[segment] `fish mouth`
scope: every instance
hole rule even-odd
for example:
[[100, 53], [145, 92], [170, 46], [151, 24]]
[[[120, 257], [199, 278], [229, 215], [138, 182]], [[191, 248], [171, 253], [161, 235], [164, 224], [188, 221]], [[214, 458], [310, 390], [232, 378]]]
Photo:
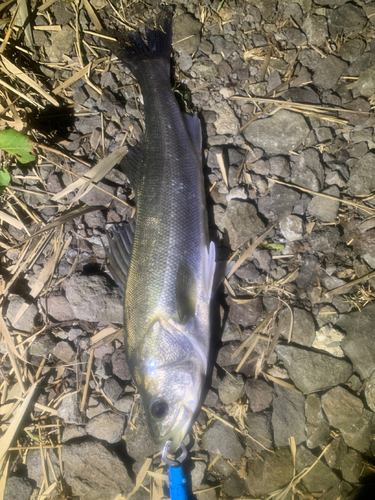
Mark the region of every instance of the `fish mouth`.
[[187, 433], [187, 431], [191, 423], [193, 412], [186, 403], [181, 403], [179, 410], [176, 414], [172, 423], [170, 430], [165, 434], [158, 439], [158, 444], [163, 445], [168, 441], [170, 441], [169, 452], [170, 454], [174, 454], [178, 449], [180, 445]]

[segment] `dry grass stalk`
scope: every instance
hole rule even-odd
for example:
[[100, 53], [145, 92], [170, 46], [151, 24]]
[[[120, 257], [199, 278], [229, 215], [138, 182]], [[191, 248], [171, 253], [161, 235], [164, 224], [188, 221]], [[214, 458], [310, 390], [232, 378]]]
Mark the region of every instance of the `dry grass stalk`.
[[375, 277], [375, 271], [372, 272], [352, 281], [346, 284], [329, 291], [325, 293], [325, 297], [330, 297], [337, 294], [342, 294], [344, 293], [354, 286], [359, 284], [372, 278]]
[[5, 433], [0, 439], [0, 462], [2, 461], [6, 454], [15, 436], [28, 408], [35, 391], [38, 383], [34, 383], [29, 389], [26, 397], [21, 405], [15, 413], [11, 422], [11, 423]]
[[83, 412], [85, 408], [88, 393], [90, 378], [94, 355], [94, 349], [90, 350], [90, 354], [87, 366], [86, 374], [86, 378], [80, 409], [80, 411]]
[[273, 376], [267, 373], [263, 373], [263, 375], [267, 381], [269, 380], [275, 383], [292, 391], [298, 394], [302, 394], [295, 386], [283, 380]]
[[270, 313], [255, 329], [241, 344], [232, 355], [230, 359], [233, 359], [240, 354], [240, 353], [247, 345], [254, 336], [255, 335], [262, 332], [266, 330], [273, 316], [273, 313]]
[[26, 232], [26, 229], [24, 225], [21, 221], [16, 218], [9, 215], [5, 212], [0, 210], [0, 220], [5, 222], [20, 230], [25, 230]]
[[353, 206], [361, 210], [362, 210], [371, 215], [375, 215], [375, 210], [355, 202], [352, 202], [348, 200], [344, 200], [333, 196], [322, 193], [316, 192], [299, 186], [268, 177], [267, 177], [270, 181], [291, 187], [291, 188], [306, 192], [315, 196], [319, 196], [323, 197], [348, 205]]
[[247, 259], [251, 257], [254, 251], [257, 247], [268, 235], [275, 226], [276, 225], [272, 225], [260, 236], [248, 247], [230, 270], [227, 275], [228, 280], [236, 271]]
[[152, 463], [152, 458], [146, 458], [146, 459], [139, 472], [136, 478], [136, 480], [135, 485], [133, 489], [128, 495], [125, 500], [129, 500], [134, 493], [139, 490], [149, 470]]
[[217, 153], [216, 156], [219, 164], [220, 170], [222, 174], [223, 179], [227, 187], [228, 187], [228, 181], [226, 168], [224, 163], [223, 154], [221, 153]]
[[15, 22], [19, 11], [19, 5], [17, 5], [11, 19], [8, 27], [7, 32], [0, 47], [0, 53], [2, 54], [4, 51], [11, 35], [13, 28]]
[[198, 495], [205, 492], [210, 491], [219, 488], [223, 487], [222, 486], [222, 484], [220, 484], [212, 487], [199, 490], [192, 491], [194, 495]]

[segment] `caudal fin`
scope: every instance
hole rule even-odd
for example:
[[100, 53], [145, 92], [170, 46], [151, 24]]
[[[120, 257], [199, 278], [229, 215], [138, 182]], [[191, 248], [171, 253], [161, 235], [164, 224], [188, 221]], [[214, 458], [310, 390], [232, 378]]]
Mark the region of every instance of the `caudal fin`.
[[142, 77], [144, 69], [144, 61], [156, 60], [163, 61], [165, 66], [169, 70], [169, 64], [171, 51], [172, 31], [172, 15], [166, 10], [164, 10], [158, 17], [156, 23], [156, 28], [146, 28], [146, 34], [147, 44], [139, 33], [132, 33], [128, 35], [122, 31], [108, 30], [109, 34], [117, 40], [115, 41], [109, 41], [105, 43], [132, 72], [139, 81]]

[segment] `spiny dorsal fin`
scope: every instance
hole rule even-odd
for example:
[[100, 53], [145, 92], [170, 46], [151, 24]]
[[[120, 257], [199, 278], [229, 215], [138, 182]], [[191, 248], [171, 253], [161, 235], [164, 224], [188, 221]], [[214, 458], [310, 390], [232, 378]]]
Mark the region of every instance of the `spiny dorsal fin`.
[[197, 297], [195, 276], [189, 265], [185, 263], [181, 263], [178, 270], [176, 284], [176, 301], [178, 314], [181, 324], [186, 324], [191, 318], [195, 316], [196, 310], [196, 303]]
[[124, 293], [129, 269], [131, 253], [133, 247], [135, 226], [134, 222], [124, 221], [113, 225], [110, 228], [106, 229], [109, 245], [109, 252], [106, 248], [107, 262], [111, 274], [123, 293]]

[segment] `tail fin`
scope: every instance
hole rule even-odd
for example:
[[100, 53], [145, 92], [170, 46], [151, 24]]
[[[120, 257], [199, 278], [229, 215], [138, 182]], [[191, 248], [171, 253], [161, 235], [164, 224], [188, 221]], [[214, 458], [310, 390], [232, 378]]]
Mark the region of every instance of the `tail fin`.
[[142, 74], [143, 68], [143, 62], [149, 60], [162, 60], [168, 63], [165, 67], [169, 67], [169, 61], [171, 52], [172, 30], [172, 16], [167, 10], [163, 10], [162, 14], [158, 16], [156, 24], [157, 28], [146, 28], [147, 45], [139, 33], [133, 33], [128, 35], [122, 31], [107, 30], [109, 34], [117, 40], [115, 41], [109, 41], [105, 43], [132, 72], [139, 81]]

